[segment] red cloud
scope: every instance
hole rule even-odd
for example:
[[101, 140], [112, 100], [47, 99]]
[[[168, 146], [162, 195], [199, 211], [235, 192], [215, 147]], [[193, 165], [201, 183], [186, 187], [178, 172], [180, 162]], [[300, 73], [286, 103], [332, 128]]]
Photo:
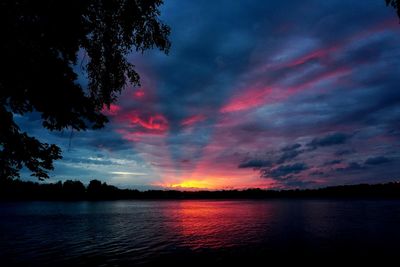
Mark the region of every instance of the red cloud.
[[115, 104], [111, 104], [109, 108], [106, 108], [108, 107], [104, 105], [102, 111], [102, 113], [108, 116], [113, 116], [117, 115], [117, 114], [121, 109], [121, 107]]
[[242, 92], [234, 96], [226, 105], [222, 107], [220, 111], [223, 113], [242, 111], [261, 106], [272, 102], [281, 101], [285, 99], [298, 92], [309, 89], [315, 85], [325, 80], [327, 80], [347, 74], [351, 72], [351, 69], [347, 67], [342, 67], [344, 68], [339, 68], [329, 71], [321, 73], [312, 77], [307, 81], [293, 86], [278, 88], [274, 90], [270, 87], [260, 88], [251, 88], [243, 90]]
[[207, 118], [203, 115], [193, 115], [195, 116], [191, 116], [183, 120], [182, 119], [181, 125], [184, 126], [192, 126], [192, 125], [205, 120]]
[[144, 97], [145, 95], [145, 93], [143, 89], [140, 89], [136, 90], [133, 94], [134, 98], [139, 99]]
[[161, 131], [163, 132], [168, 130], [169, 126], [167, 119], [162, 115], [161, 114], [151, 115], [147, 117], [149, 118], [143, 118], [137, 114], [132, 114], [130, 115], [129, 116], [130, 122], [134, 123], [132, 124], [137, 124], [141, 126], [146, 129], [153, 130]]
[[304, 83], [291, 87], [288, 88], [282, 96], [285, 98], [296, 93], [300, 91], [309, 89], [313, 86], [323, 81], [327, 80], [348, 74], [352, 71], [351, 68], [347, 67], [341, 67], [343, 68], [339, 68], [325, 72], [319, 74], [311, 78], [311, 79]]
[[255, 88], [245, 89], [243, 93], [234, 96], [232, 100], [224, 106], [222, 107], [220, 111], [224, 113], [227, 112], [233, 112], [238, 111], [245, 110], [259, 106], [265, 103], [265, 97], [270, 94], [271, 94], [272, 90], [273, 89], [268, 87], [266, 88]]
[[329, 48], [317, 50], [313, 51], [298, 58], [290, 62], [285, 66], [288, 67], [293, 67], [304, 64], [305, 63], [311, 60], [317, 59], [320, 60], [326, 60], [330, 53], [336, 50], [338, 48], [336, 47], [329, 47]]

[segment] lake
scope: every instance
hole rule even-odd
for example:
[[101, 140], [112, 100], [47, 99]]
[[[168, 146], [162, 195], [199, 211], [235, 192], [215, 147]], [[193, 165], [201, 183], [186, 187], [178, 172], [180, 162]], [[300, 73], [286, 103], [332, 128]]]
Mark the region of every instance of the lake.
[[276, 259], [284, 261], [290, 259], [310, 259], [320, 256], [334, 258], [348, 256], [366, 258], [376, 256], [387, 258], [394, 257], [398, 251], [400, 238], [400, 201], [394, 200], [246, 200], [224, 201], [200, 200], [166, 200], [162, 201], [111, 201], [89, 202], [0, 202], [0, 265], [5, 266], [21, 265], [26, 266], [129, 266], [161, 264], [174, 264], [247, 263], [253, 261]]

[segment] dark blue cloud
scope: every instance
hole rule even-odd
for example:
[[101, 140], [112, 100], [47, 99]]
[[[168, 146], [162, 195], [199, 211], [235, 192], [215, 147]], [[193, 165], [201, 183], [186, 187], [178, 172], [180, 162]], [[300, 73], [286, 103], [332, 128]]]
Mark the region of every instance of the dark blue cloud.
[[294, 144], [285, 146], [281, 150], [285, 152], [288, 151], [293, 151], [301, 147], [301, 144], [297, 143]]
[[305, 151], [299, 150], [293, 149], [295, 150], [290, 150], [284, 151], [276, 163], [281, 164], [287, 161], [291, 160], [295, 158], [299, 155]]
[[341, 168], [337, 168], [336, 171], [340, 172], [357, 171], [363, 170], [366, 168], [364, 167], [358, 163], [356, 162], [351, 162], [345, 167]]
[[267, 178], [271, 178], [275, 179], [280, 180], [287, 178], [287, 176], [293, 174], [297, 174], [303, 171], [308, 169], [308, 166], [304, 163], [294, 163], [296, 164], [286, 165], [282, 165], [276, 168], [266, 170], [265, 168], [263, 171], [263, 176]]
[[259, 169], [265, 167], [271, 166], [272, 163], [270, 161], [259, 159], [251, 159], [246, 161], [245, 161], [239, 164], [238, 168], [250, 168]]
[[342, 149], [337, 151], [333, 154], [336, 156], [340, 156], [349, 155], [355, 153], [355, 151], [350, 149]]
[[366, 165], [378, 165], [390, 162], [391, 160], [389, 158], [382, 156], [377, 156], [379, 157], [374, 157], [368, 158], [365, 162]]
[[330, 160], [325, 162], [324, 165], [324, 166], [335, 165], [340, 163], [343, 161], [340, 159], [333, 159], [335, 160]]
[[347, 134], [338, 132], [336, 133], [331, 134], [321, 137], [315, 138], [309, 143], [306, 145], [314, 149], [318, 148], [319, 147], [323, 147], [336, 145], [340, 145], [345, 143], [349, 140], [351, 136]]

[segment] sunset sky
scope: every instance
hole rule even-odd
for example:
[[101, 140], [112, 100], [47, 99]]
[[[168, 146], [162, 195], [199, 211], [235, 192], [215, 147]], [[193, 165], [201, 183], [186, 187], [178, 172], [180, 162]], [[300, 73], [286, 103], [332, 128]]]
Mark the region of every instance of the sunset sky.
[[[228, 0], [202, 1], [166, 0], [162, 10], [162, 20], [172, 28], [170, 55], [155, 50], [129, 56], [141, 76], [142, 88], [128, 87], [107, 113], [111, 121], [103, 130], [82, 132], [49, 132], [41, 127], [40, 115], [33, 113], [16, 118], [21, 128], [44, 141], [57, 144], [63, 149], [64, 159], [58, 161], [49, 181], [78, 179], [86, 183], [95, 178], [120, 187], [141, 189], [158, 188], [188, 189], [193, 188], [224, 189], [258, 187], [263, 188], [309, 188], [340, 184], [389, 182], [400, 178], [400, 24], [394, 9], [386, 7], [384, 0], [350, 1], [323, 1], [315, 0], [293, 1]], [[84, 86], [88, 83], [80, 63], [75, 69], [80, 75], [79, 82]], [[24, 170], [21, 176], [30, 180], [29, 172]], [[89, 59], [82, 56], [83, 63]]]

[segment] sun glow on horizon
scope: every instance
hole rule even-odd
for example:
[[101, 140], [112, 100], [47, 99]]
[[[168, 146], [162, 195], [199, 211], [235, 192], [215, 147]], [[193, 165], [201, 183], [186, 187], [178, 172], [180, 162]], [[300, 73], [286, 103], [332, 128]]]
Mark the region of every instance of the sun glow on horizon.
[[239, 190], [251, 188], [260, 188], [267, 189], [273, 185], [266, 181], [251, 181], [245, 185], [241, 182], [244, 177], [226, 177], [220, 176], [216, 177], [212, 176], [212, 177], [191, 178], [179, 180], [175, 179], [166, 179], [167, 181], [163, 183], [157, 183], [152, 185], [167, 189], [178, 190], [235, 190], [235, 189]]
[[216, 186], [210, 182], [206, 180], [188, 180], [180, 183], [172, 184], [168, 187], [175, 188], [194, 189], [216, 189]]

